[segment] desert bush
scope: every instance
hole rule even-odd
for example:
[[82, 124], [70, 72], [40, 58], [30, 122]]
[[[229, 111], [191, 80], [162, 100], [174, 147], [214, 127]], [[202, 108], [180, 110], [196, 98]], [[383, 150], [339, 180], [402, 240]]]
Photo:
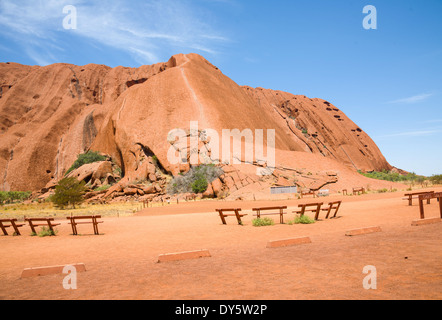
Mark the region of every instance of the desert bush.
[[442, 174], [438, 175], [434, 175], [429, 178], [429, 179], [432, 183], [433, 184], [442, 184]]
[[274, 221], [272, 219], [268, 218], [257, 218], [252, 221], [252, 225], [256, 227], [268, 226], [272, 226], [274, 225]]
[[196, 181], [192, 183], [191, 187], [193, 192], [196, 193], [203, 193], [207, 190], [208, 186], [208, 182], [206, 178], [204, 176], [200, 176]]
[[0, 191], [0, 205], [4, 203], [12, 203], [15, 201], [22, 201], [26, 200], [30, 197], [31, 193], [31, 192], [12, 191], [6, 192], [8, 191]]
[[375, 171], [366, 173], [362, 173], [361, 171], [357, 171], [361, 174], [369, 178], [394, 182], [403, 182], [416, 183], [414, 182], [420, 183], [426, 179], [426, 177], [418, 175], [414, 173], [409, 173], [406, 175], [402, 175], [396, 172], [393, 172], [384, 170], [380, 172]]
[[54, 205], [62, 209], [67, 206], [72, 205], [75, 209], [75, 205], [80, 204], [84, 201], [83, 196], [85, 192], [85, 181], [79, 181], [73, 177], [65, 178], [61, 180], [55, 189], [55, 194], [51, 196], [50, 200], [54, 203]]
[[179, 175], [173, 178], [169, 183], [167, 189], [168, 193], [172, 195], [184, 193], [202, 193], [206, 191], [209, 183], [210, 183], [216, 179], [224, 173], [222, 169], [213, 165], [202, 165], [200, 166], [191, 168], [189, 172], [183, 175]]
[[295, 224], [315, 224], [313, 223], [317, 222], [308, 216], [304, 215], [297, 217], [292, 221], [291, 220], [288, 224], [290, 225]]
[[37, 234], [38, 237], [57, 236], [56, 235], [58, 231], [56, 230], [52, 231], [49, 227], [45, 227], [43, 226], [39, 232]]
[[90, 151], [84, 154], [80, 154], [77, 158], [77, 159], [74, 163], [69, 169], [66, 173], [66, 175], [67, 175], [74, 170], [86, 164], [88, 164], [96, 162], [104, 161], [107, 159], [106, 157], [101, 155], [98, 152]]
[[107, 190], [112, 186], [110, 185], [103, 185], [95, 189], [95, 191], [103, 191]]

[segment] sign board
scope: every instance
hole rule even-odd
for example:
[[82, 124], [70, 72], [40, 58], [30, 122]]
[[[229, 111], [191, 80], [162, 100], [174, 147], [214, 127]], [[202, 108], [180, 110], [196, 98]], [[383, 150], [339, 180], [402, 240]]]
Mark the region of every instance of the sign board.
[[272, 187], [271, 190], [271, 194], [284, 194], [297, 193], [298, 191], [298, 190], [297, 186], [289, 186], [287, 187]]

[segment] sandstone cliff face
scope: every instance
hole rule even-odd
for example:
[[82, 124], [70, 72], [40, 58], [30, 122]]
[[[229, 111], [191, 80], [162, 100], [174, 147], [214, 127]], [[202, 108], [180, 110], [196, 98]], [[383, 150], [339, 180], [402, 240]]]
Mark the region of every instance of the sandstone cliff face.
[[[391, 168], [373, 141], [337, 108], [326, 101], [299, 96], [283, 92], [239, 86], [201, 56], [194, 54], [172, 56], [168, 62], [137, 68], [111, 68], [101, 65], [76, 66], [67, 64], [56, 64], [45, 67], [25, 66], [13, 63], [0, 63], [0, 190], [39, 190], [63, 177], [78, 155], [90, 149], [109, 155], [121, 168], [125, 183], [144, 178], [152, 172], [152, 156], [156, 157], [162, 173], [175, 174], [188, 170], [188, 165], [175, 165], [168, 162], [167, 154], [172, 145], [167, 141], [168, 133], [176, 127], [188, 131], [190, 121], [197, 121], [200, 129], [210, 128], [220, 133], [225, 129], [276, 130], [277, 163], [296, 168], [296, 158], [304, 156], [309, 159], [308, 163], [303, 163], [304, 169], [317, 172], [317, 163], [327, 163], [325, 170], [340, 170], [350, 175], [359, 170], [379, 170]], [[254, 178], [243, 177], [243, 181], [253, 182]], [[238, 168], [239, 172], [250, 170]]]
[[311, 99], [304, 96], [296, 96], [286, 92], [267, 90], [260, 88], [255, 89], [248, 87], [243, 88], [256, 101], [261, 108], [272, 109], [286, 122], [286, 130], [288, 135], [301, 146], [305, 152], [321, 155], [338, 161], [355, 170], [372, 171], [391, 170], [392, 168], [386, 160], [372, 139], [340, 110], [329, 102], [318, 98]]

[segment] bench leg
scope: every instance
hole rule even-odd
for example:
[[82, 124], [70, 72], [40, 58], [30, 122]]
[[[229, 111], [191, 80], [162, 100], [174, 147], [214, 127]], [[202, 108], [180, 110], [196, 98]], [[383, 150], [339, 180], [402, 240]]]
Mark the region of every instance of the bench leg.
[[420, 214], [421, 219], [425, 219], [424, 209], [423, 202], [422, 200], [419, 200]]
[[77, 232], [75, 220], [72, 218], [68, 219], [70, 220], [72, 231], [72, 233], [74, 236], [77, 235]]
[[52, 233], [55, 234], [55, 232], [52, 225], [50, 221], [48, 221], [48, 226]]
[[0, 222], [0, 227], [3, 232], [6, 237], [8, 234], [5, 227], [4, 226], [2, 222]]
[[319, 217], [321, 206], [318, 205], [315, 216], [315, 220], [318, 221], [319, 219]]
[[28, 221], [29, 223], [29, 225], [33, 234], [37, 234], [37, 233], [33, 224], [32, 221]]
[[235, 210], [235, 214], [239, 225], [242, 225], [242, 222], [241, 217], [238, 211], [239, 210]]
[[442, 198], [438, 198], [439, 204], [440, 214], [441, 220], [442, 218], [442, 201], [441, 200]]
[[341, 203], [339, 203], [337, 207], [334, 215], [333, 218], [337, 218], [336, 217], [341, 205]]
[[93, 220], [94, 231], [95, 235], [99, 235], [98, 227], [98, 223], [96, 219], [96, 217], [94, 217]]
[[305, 207], [303, 207], [300, 214], [301, 217], [305, 215]]
[[332, 209], [332, 206], [329, 207], [326, 217], [324, 218], [327, 219], [328, 219]]
[[219, 212], [220, 217], [223, 224], [224, 225], [226, 225], [227, 224], [224, 216], [222, 212]]
[[15, 222], [16, 221], [11, 221], [11, 225], [12, 225], [15, 231], [15, 234], [19, 236], [21, 235], [19, 230]]

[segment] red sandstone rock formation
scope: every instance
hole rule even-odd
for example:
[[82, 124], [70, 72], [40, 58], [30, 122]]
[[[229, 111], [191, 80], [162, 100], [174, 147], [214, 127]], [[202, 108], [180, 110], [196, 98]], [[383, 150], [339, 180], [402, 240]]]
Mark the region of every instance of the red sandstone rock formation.
[[[128, 185], [134, 181], [146, 179], [163, 189], [166, 181], [161, 175], [174, 175], [188, 170], [190, 165], [171, 165], [166, 155], [171, 145], [167, 140], [169, 131], [178, 127], [188, 131], [190, 121], [198, 121], [200, 129], [212, 128], [221, 134], [223, 129], [276, 130], [276, 169], [271, 177], [260, 179], [254, 174], [257, 163], [228, 167], [225, 175], [210, 185], [211, 193], [218, 195], [227, 189], [233, 192], [255, 184], [288, 185], [296, 182], [302, 187], [316, 189], [328, 184], [349, 180], [366, 183], [365, 178], [356, 173], [357, 170], [379, 170], [392, 168], [369, 136], [336, 107], [327, 101], [289, 94], [284, 92], [239, 86], [201, 56], [194, 54], [172, 56], [168, 62], [137, 68], [111, 68], [101, 65], [78, 66], [66, 64], [56, 64], [44, 67], [19, 65], [14, 63], [0, 63], [0, 190], [39, 190], [61, 179], [80, 153], [91, 149], [108, 155], [122, 168], [122, 184]], [[125, 187], [117, 187], [120, 196], [125, 193]], [[131, 188], [126, 193], [142, 194]]]

